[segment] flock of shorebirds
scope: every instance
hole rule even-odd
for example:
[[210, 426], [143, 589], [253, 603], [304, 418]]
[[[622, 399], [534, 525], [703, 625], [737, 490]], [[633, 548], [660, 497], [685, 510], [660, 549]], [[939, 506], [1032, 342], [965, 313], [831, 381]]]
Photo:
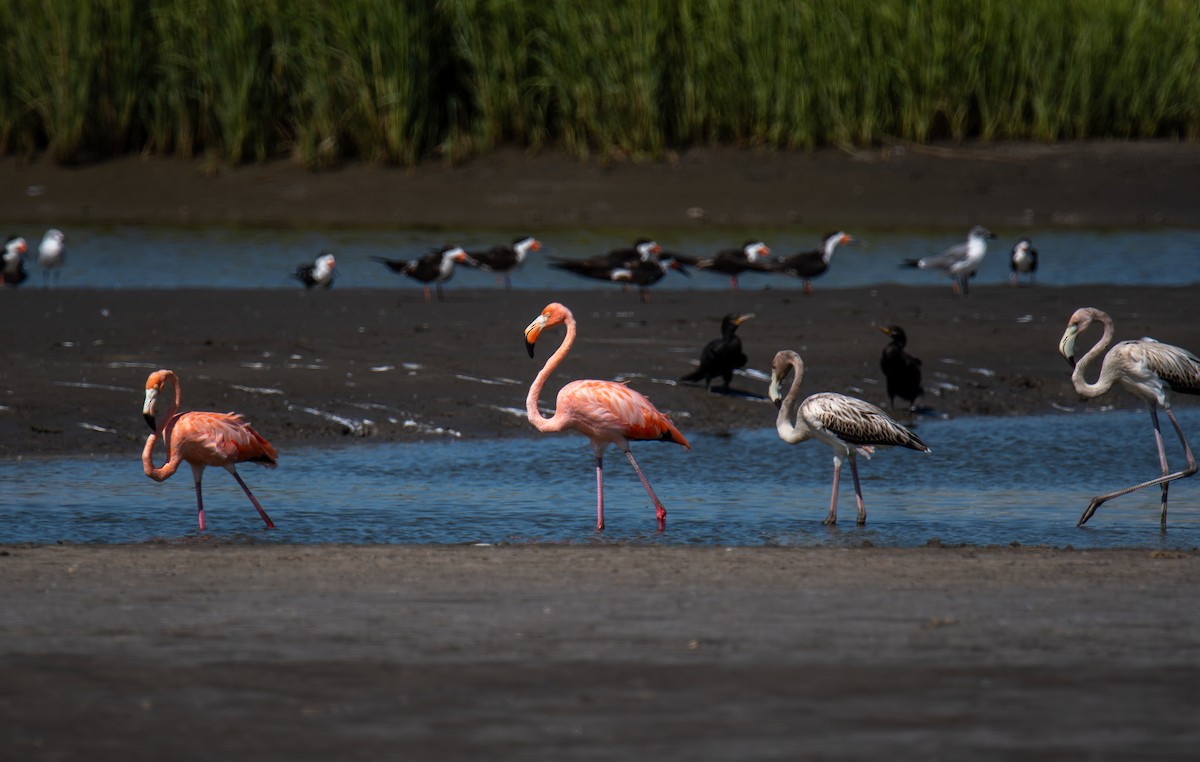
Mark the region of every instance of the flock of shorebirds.
[[[840, 230], [823, 235], [820, 247], [777, 259], [762, 241], [746, 241], [742, 246], [721, 250], [710, 256], [695, 256], [666, 251], [654, 240], [639, 237], [631, 247], [614, 249], [605, 254], [583, 259], [548, 258], [550, 266], [582, 277], [637, 287], [643, 302], [648, 298], [647, 289], [673, 270], [688, 276], [688, 267], [725, 276], [736, 290], [739, 276], [747, 272], [773, 273], [801, 279], [805, 295], [812, 293], [812, 281], [827, 273], [839, 246], [858, 243], [854, 237]], [[421, 282], [426, 300], [431, 300], [434, 288], [440, 300], [444, 297], [442, 285], [453, 276], [456, 264], [496, 273], [506, 288], [511, 286], [511, 273], [522, 266], [530, 253], [542, 249], [541, 241], [531, 236], [521, 236], [506, 244], [471, 251], [459, 246], [441, 246], [413, 259], [370, 258], [392, 271]], [[994, 234], [979, 225], [970, 230], [967, 241], [925, 258], [904, 260], [901, 266], [941, 272], [950, 277], [955, 291], [966, 295], [969, 281], [978, 272]], [[60, 229], [50, 229], [44, 234], [35, 258], [43, 273], [44, 285], [56, 284], [66, 260], [66, 237]], [[25, 258], [31, 254], [25, 238], [10, 234], [5, 244], [0, 280], [7, 287], [17, 287], [29, 279]], [[337, 275], [336, 253], [325, 249], [311, 262], [297, 266], [291, 275], [307, 288], [332, 288]], [[1010, 281], [1015, 286], [1020, 275], [1027, 275], [1031, 283], [1038, 267], [1038, 255], [1029, 238], [1020, 238], [1010, 252]]]
[[[800, 279], [805, 294], [812, 294], [812, 281], [828, 272], [838, 247], [858, 243], [857, 239], [841, 230], [823, 235], [820, 247], [777, 258], [763, 241], [751, 240], [738, 247], [723, 249], [710, 256], [697, 256], [667, 251], [655, 240], [640, 237], [632, 245], [580, 260], [548, 256], [549, 266], [586, 278], [637, 287], [642, 301], [648, 300], [648, 289], [673, 271], [689, 276], [689, 267], [727, 277], [733, 290], [739, 287], [738, 277], [747, 272], [773, 273]], [[511, 273], [522, 266], [530, 253], [543, 248], [539, 239], [523, 235], [506, 244], [474, 251], [458, 246], [440, 246], [414, 259], [370, 258], [391, 270], [422, 283], [426, 300], [432, 299], [431, 285], [440, 299], [444, 298], [442, 284], [452, 278], [457, 264], [496, 273], [506, 287], [511, 287]], [[979, 225], [970, 230], [966, 241], [924, 258], [903, 260], [900, 266], [940, 272], [949, 277], [956, 293], [966, 294], [987, 253], [988, 243], [995, 235]], [[335, 276], [335, 253], [323, 250], [314, 262], [298, 266], [293, 275], [308, 288], [332, 288]], [[1015, 286], [1022, 275], [1032, 283], [1038, 267], [1038, 253], [1028, 238], [1020, 238], [1010, 252], [1010, 284]]]
[[[1171, 405], [1171, 393], [1200, 394], [1200, 358], [1187, 350], [1148, 338], [1114, 343], [1113, 319], [1099, 309], [1084, 307], [1072, 313], [1058, 349], [1073, 367], [1071, 381], [1082, 398], [1096, 398], [1118, 385], [1148, 404], [1162, 472], [1157, 478], [1094, 497], [1077, 523], [1085, 524], [1103, 502], [1141, 488], [1160, 486], [1160, 525], [1165, 529], [1170, 482], [1196, 474], [1197, 463]], [[567, 335], [537, 375], [527, 394], [527, 417], [534, 427], [545, 432], [576, 431], [588, 437], [594, 447], [597, 487], [597, 529], [604, 527], [603, 453], [611, 443], [621, 449], [637, 473], [655, 507], [660, 529], [665, 528], [666, 511], [630, 451], [630, 441], [667, 441], [690, 447], [685, 437], [646, 397], [622, 383], [598, 380], [573, 381], [559, 391], [554, 415], [544, 417], [537, 403], [544, 384], [572, 348], [578, 328], [570, 309], [552, 302], [526, 327], [524, 334], [530, 357], [543, 330], [564, 324]], [[800, 398], [805, 363], [795, 351], [782, 350], [773, 359], [767, 396], [779, 407], [775, 425], [782, 440], [793, 444], [815, 439], [833, 450], [833, 484], [826, 524], [835, 524], [841, 468], [848, 461], [854, 483], [859, 525], [866, 521], [856, 456], [870, 457], [877, 447], [897, 446], [929, 453], [930, 449], [917, 434], [871, 403], [839, 393], [821, 392]], [[276, 449], [236, 413], [180, 412], [181, 391], [176, 373], [160, 369], [147, 378], [143, 414], [154, 433], [147, 438], [142, 454], [145, 475], [162, 482], [186, 462], [192, 467], [201, 530], [205, 527], [200, 477], [207, 466], [221, 466], [233, 474], [269, 528], [275, 526], [236, 470], [236, 463], [253, 462], [274, 467]], [[668, 269], [693, 267], [727, 275], [736, 289], [738, 275], [751, 269], [802, 278], [806, 294], [813, 280], [827, 270], [837, 247], [856, 240], [840, 230], [824, 237], [821, 249], [772, 260], [767, 246], [757, 241], [701, 259], [663, 252], [656, 242], [640, 238], [632, 247], [587, 260], [552, 259], [551, 265], [579, 275], [643, 287], [660, 280]], [[426, 299], [450, 277], [457, 263], [495, 271], [509, 287], [511, 275], [541, 243], [533, 237], [519, 237], [509, 244], [471, 253], [460, 247], [444, 247], [414, 260], [373, 259], [424, 284]], [[682, 378], [709, 386], [718, 378], [727, 392], [734, 372], [747, 364], [736, 329], [753, 315], [728, 315], [722, 321], [721, 336], [704, 346], [697, 369]], [[903, 261], [903, 266], [940, 271], [951, 278], [955, 291], [964, 295], [995, 234], [975, 225], [964, 242], [927, 258]], [[897, 325], [880, 329], [891, 338], [880, 359], [891, 407], [898, 396], [912, 411], [921, 392], [921, 361], [907, 353], [905, 331]], [[65, 235], [56, 228], [46, 232], [36, 253], [47, 286], [56, 279], [66, 258]], [[323, 251], [314, 262], [297, 268], [294, 276], [310, 288], [330, 288], [336, 271], [335, 254]], [[23, 238], [11, 236], [4, 247], [3, 284], [16, 287], [28, 277], [23, 263], [28, 247]], [[1169, 470], [1158, 415], [1160, 408], [1166, 413], [1184, 449], [1187, 467], [1174, 473]], [[1010, 260], [1013, 286], [1019, 275], [1037, 272], [1037, 252], [1024, 237], [1013, 247]], [[1103, 337], [1077, 361], [1075, 339], [1095, 322], [1103, 326]], [[159, 397], [169, 384], [175, 394], [165, 417], [156, 416]], [[169, 456], [163, 467], [154, 466], [153, 449], [161, 441]], [[1102, 357], [1098, 381], [1087, 382], [1085, 370]]]

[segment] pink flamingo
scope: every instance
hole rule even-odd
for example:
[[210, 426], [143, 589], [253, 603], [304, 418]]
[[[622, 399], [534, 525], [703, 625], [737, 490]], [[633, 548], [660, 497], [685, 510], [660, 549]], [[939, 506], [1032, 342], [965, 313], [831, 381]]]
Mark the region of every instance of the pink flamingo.
[[[161, 483], [172, 476], [186, 460], [193, 470], [200, 530], [206, 529], [201, 488], [202, 475], [206, 466], [221, 466], [234, 476], [268, 527], [274, 528], [274, 524], [238, 473], [234, 465], [243, 462], [255, 462], [271, 468], [276, 467], [277, 452], [272, 445], [236, 413], [193, 412], [177, 413], [181, 400], [181, 390], [177, 375], [171, 370], [162, 369], [154, 372], [147, 378], [143, 416], [154, 432], [146, 441], [142, 455], [144, 473], [152, 479]], [[157, 426], [155, 411], [158, 397], [164, 385], [169, 382], [174, 386], [174, 398], [161, 427]], [[161, 435], [169, 459], [160, 469], [153, 466], [152, 455], [155, 442]]]
[[534, 357], [534, 346], [542, 330], [561, 323], [566, 323], [566, 338], [539, 372], [529, 390], [526, 401], [528, 420], [539, 430], [545, 432], [578, 431], [590, 439], [595, 453], [597, 492], [597, 530], [604, 529], [603, 454], [609, 444], [615, 444], [624, 452], [656, 508], [659, 531], [665, 530], [666, 511], [630, 451], [629, 441], [671, 441], [690, 449], [689, 443], [667, 417], [655, 408], [646, 397], [621, 383], [597, 380], [577, 380], [566, 385], [558, 393], [555, 414], [547, 419], [539, 412], [538, 399], [547, 379], [567, 355], [576, 337], [576, 322], [568, 308], [558, 303], [550, 303], [525, 330], [526, 346], [530, 356]]
[[[1079, 527], [1089, 520], [1101, 504], [1108, 500], [1148, 486], [1161, 485], [1160, 528], [1166, 529], [1169, 482], [1191, 476], [1197, 472], [1197, 463], [1172, 408], [1170, 393], [1200, 394], [1200, 359], [1187, 350], [1147, 338], [1119, 342], [1108, 351], [1114, 336], [1114, 325], [1110, 316], [1096, 308], [1084, 307], [1074, 312], [1060, 341], [1059, 351], [1073, 367], [1071, 381], [1077, 393], [1085, 400], [1104, 395], [1117, 383], [1136, 396], [1146, 401], [1153, 425], [1162, 473], [1160, 477], [1093, 498], [1078, 522]], [[1175, 429], [1184, 450], [1187, 466], [1181, 471], [1170, 473], [1157, 413], [1159, 405], [1164, 409]], [[1076, 337], [1094, 322], [1100, 322], [1104, 328], [1102, 338], [1076, 362], [1075, 356]], [[1097, 383], [1088, 383], [1084, 377], [1087, 367], [1104, 354]]]

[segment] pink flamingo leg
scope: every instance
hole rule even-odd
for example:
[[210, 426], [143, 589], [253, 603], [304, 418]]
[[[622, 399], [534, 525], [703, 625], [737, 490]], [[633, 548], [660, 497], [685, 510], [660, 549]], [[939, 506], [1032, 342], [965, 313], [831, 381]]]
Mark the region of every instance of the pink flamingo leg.
[[197, 478], [195, 481], [195, 489], [198, 508], [198, 515], [199, 529], [202, 531], [206, 530], [206, 526], [203, 506], [202, 501], [201, 481]]
[[833, 482], [829, 513], [822, 523], [825, 525], [835, 525], [837, 520], [837, 504], [839, 489], [841, 467], [842, 463], [840, 458], [835, 458], [834, 463]]
[[636, 461], [630, 450], [626, 449], [625, 454], [636, 472], [641, 482], [656, 508], [656, 516], [658, 523], [658, 531], [664, 531], [666, 524], [666, 509], [657, 497]]
[[858, 471], [857, 472], [856, 457], [852, 451], [849, 456], [849, 462], [854, 484], [857, 506], [857, 519], [856, 523], [859, 525], [865, 525], [866, 521], [866, 513], [865, 504], [862, 495]]
[[604, 506], [603, 483], [603, 461], [601, 456], [596, 456], [597, 503], [597, 530], [604, 530]]
[[274, 524], [238, 473], [231, 467], [227, 468], [242, 488], [264, 521], [268, 529], [276, 528]]

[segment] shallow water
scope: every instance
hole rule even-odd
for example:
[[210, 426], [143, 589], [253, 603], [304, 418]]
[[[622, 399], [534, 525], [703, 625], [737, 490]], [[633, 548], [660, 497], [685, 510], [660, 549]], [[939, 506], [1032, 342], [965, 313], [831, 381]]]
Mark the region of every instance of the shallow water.
[[[62, 286], [97, 288], [178, 288], [182, 287], [301, 288], [290, 275], [299, 264], [310, 263], [323, 248], [337, 252], [338, 286], [416, 288], [418, 284], [369, 260], [370, 255], [409, 260], [444, 242], [477, 249], [511, 240], [513, 233], [496, 231], [348, 230], [301, 231], [257, 228], [191, 228], [117, 226], [68, 228], [68, 261], [61, 274]], [[1019, 236], [1029, 235], [1041, 254], [1037, 282], [1048, 285], [1115, 283], [1131, 285], [1179, 285], [1200, 282], [1200, 238], [1195, 231], [1166, 229], [1147, 231], [1072, 231], [1000, 230], [975, 281], [979, 285], [1008, 283], [1008, 252]], [[839, 248], [830, 270], [816, 282], [819, 288], [843, 288], [878, 284], [937, 285], [947, 282], [941, 274], [899, 268], [900, 260], [928, 255], [965, 240], [965, 228], [961, 235], [951, 231], [864, 234], [862, 245]], [[547, 266], [545, 255], [579, 259], [629, 245], [639, 232], [574, 230], [537, 234], [546, 246], [512, 277], [515, 287], [566, 290], [594, 288], [603, 285]], [[695, 231], [664, 233], [658, 240], [667, 250], [702, 256], [740, 244], [750, 235], [767, 243], [775, 253], [783, 256], [817, 247], [821, 232], [788, 229], [748, 233]], [[690, 278], [672, 272], [656, 287], [674, 289], [725, 289], [729, 280], [717, 274], [694, 270]], [[743, 288], [800, 288], [798, 279], [749, 272], [741, 278]], [[460, 268], [446, 288], [494, 286], [497, 280], [493, 274]], [[34, 252], [43, 230], [14, 226], [10, 232], [26, 236]], [[41, 286], [41, 277], [31, 260], [29, 286]]]
[[[196, 530], [194, 495], [188, 468], [161, 485], [142, 475], [139, 457], [40, 458], [0, 462], [0, 543], [112, 543], [212, 539], [292, 543], [633, 543], [710, 546], [911, 547], [939, 541], [946, 544], [1072, 546], [1076, 548], [1191, 548], [1200, 545], [1200, 478], [1173, 483], [1168, 532], [1159, 533], [1158, 489], [1143, 490], [1105, 503], [1084, 529], [1074, 525], [1092, 495], [1156, 476], [1157, 456], [1145, 411], [1082, 409], [1075, 413], [1053, 416], [919, 421], [918, 429], [933, 453], [891, 449], [860, 465], [869, 523], [856, 527], [852, 481], [845, 468], [837, 528], [821, 526], [828, 504], [832, 468], [829, 450], [815, 442], [789, 447], [770, 429], [691, 437], [693, 451], [654, 443], [634, 443], [634, 453], [668, 510], [667, 532], [656, 532], [653, 508], [624, 457], [611, 448], [606, 459], [606, 531], [595, 532], [594, 474], [590, 447], [583, 437], [569, 435], [493, 440], [398, 444], [359, 442], [342, 448], [285, 450], [276, 471], [247, 465], [239, 469], [279, 528], [268, 532], [234, 481], [222, 471], [209, 469], [204, 480], [208, 533]], [[1178, 410], [1185, 431], [1200, 431], [1200, 409]], [[1165, 431], [1171, 465], [1180, 468], [1184, 457], [1172, 431]]]

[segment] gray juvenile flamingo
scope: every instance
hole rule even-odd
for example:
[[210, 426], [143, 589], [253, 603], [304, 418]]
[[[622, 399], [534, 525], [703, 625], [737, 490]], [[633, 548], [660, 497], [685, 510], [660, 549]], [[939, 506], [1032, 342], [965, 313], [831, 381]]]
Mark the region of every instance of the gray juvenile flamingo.
[[548, 419], [539, 412], [538, 399], [546, 380], [567, 355], [576, 337], [576, 323], [570, 310], [558, 303], [550, 303], [525, 329], [526, 346], [530, 357], [534, 357], [534, 346], [543, 329], [562, 323], [566, 323], [566, 335], [563, 342], [548, 360], [531, 385], [526, 402], [528, 420], [541, 432], [579, 431], [591, 440], [595, 454], [597, 490], [597, 530], [604, 529], [603, 472], [603, 453], [609, 444], [615, 444], [624, 452], [655, 506], [660, 531], [664, 529], [666, 512], [630, 451], [629, 440], [674, 442], [690, 450], [690, 444], [667, 417], [657, 410], [646, 397], [620, 383], [598, 380], [578, 380], [565, 385], [558, 393], [555, 414]]
[[[870, 458], [876, 446], [899, 446], [930, 453], [930, 448], [914, 433], [891, 418], [881, 408], [859, 399], [836, 393], [817, 393], [799, 401], [799, 390], [804, 374], [804, 365], [799, 355], [792, 350], [782, 350], [774, 357], [768, 395], [779, 408], [776, 425], [780, 438], [790, 444], [797, 444], [814, 438], [828, 445], [834, 452], [833, 482], [829, 513], [822, 523], [828, 525], [836, 524], [837, 501], [842, 462], [848, 458], [854, 483], [857, 505], [857, 525], [866, 524], [866, 513], [856, 463], [856, 453]], [[781, 394], [782, 382], [794, 371], [795, 375], [786, 397]]]
[[[1078, 522], [1080, 526], [1088, 521], [1102, 503], [1108, 500], [1148, 486], [1161, 485], [1160, 527], [1166, 528], [1169, 482], [1196, 474], [1197, 464], [1171, 406], [1170, 392], [1200, 394], [1200, 359], [1187, 350], [1147, 338], [1119, 342], [1109, 350], [1114, 334], [1114, 325], [1110, 316], [1095, 308], [1083, 307], [1073, 313], [1059, 344], [1059, 351], [1074, 368], [1071, 379], [1076, 392], [1086, 400], [1105, 394], [1117, 383], [1134, 395], [1146, 401], [1152, 421], [1162, 472], [1160, 477], [1106, 494], [1094, 497]], [[1157, 414], [1159, 405], [1164, 409], [1175, 429], [1186, 454], [1187, 468], [1170, 474]], [[1094, 322], [1100, 322], [1105, 328], [1101, 339], [1076, 362], [1075, 356], [1076, 337]], [[1098, 381], [1092, 385], [1085, 380], [1084, 374], [1089, 364], [1104, 354]]]

